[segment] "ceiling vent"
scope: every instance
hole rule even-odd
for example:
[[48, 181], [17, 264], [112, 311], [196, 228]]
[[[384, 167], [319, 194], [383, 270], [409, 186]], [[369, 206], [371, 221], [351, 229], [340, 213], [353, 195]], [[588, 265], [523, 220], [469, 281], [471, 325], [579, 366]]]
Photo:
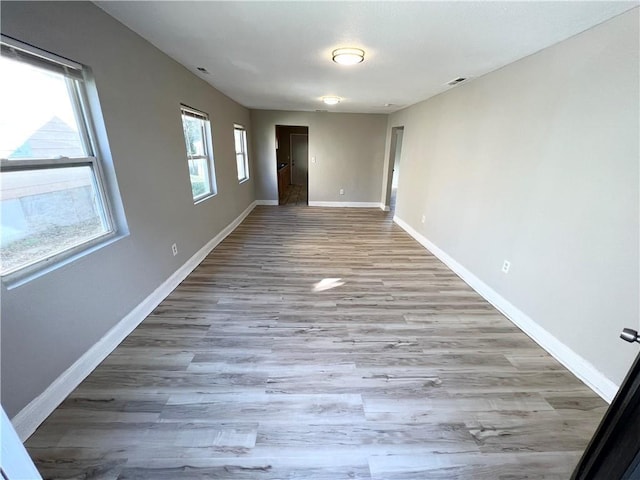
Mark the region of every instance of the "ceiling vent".
[[465, 81], [468, 79], [463, 77], [459, 77], [447, 82], [447, 85], [452, 86], [456, 85]]

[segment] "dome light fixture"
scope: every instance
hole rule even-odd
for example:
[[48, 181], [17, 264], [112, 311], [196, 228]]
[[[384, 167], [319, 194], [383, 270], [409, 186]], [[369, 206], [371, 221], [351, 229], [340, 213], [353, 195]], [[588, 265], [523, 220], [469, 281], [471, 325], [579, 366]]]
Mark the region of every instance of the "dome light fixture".
[[325, 96], [321, 98], [323, 102], [328, 105], [335, 105], [339, 103], [340, 103], [341, 99], [340, 97], [334, 96]]
[[354, 65], [363, 62], [365, 53], [364, 50], [357, 48], [339, 48], [332, 51], [332, 58], [334, 62], [343, 65]]

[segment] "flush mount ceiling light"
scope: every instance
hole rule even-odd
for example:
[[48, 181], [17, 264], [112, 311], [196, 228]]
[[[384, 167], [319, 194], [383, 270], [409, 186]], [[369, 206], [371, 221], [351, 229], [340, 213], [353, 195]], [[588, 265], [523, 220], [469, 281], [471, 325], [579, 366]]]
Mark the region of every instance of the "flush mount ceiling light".
[[346, 65], [352, 65], [360, 63], [364, 61], [364, 50], [357, 48], [340, 48], [332, 51], [332, 57], [333, 61], [339, 64]]
[[325, 104], [330, 105], [335, 105], [339, 103], [340, 103], [341, 99], [340, 97], [334, 96], [324, 96], [326, 97], [322, 97], [322, 100]]

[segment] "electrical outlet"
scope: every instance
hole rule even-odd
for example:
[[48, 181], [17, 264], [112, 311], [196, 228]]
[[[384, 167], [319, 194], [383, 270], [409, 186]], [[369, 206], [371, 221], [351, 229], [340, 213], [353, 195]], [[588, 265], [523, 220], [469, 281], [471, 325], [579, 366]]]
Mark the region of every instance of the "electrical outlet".
[[502, 267], [502, 272], [506, 274], [509, 272], [510, 267], [510, 263], [508, 260], [504, 260]]
[[422, 215], [421, 218], [421, 223], [424, 224], [426, 220], [426, 216], [424, 215]]
[[340, 195], [344, 195], [345, 192], [344, 189], [341, 188], [339, 192]]
[[176, 256], [178, 252], [177, 245], [174, 243], [171, 248], [172, 250], [173, 256]]

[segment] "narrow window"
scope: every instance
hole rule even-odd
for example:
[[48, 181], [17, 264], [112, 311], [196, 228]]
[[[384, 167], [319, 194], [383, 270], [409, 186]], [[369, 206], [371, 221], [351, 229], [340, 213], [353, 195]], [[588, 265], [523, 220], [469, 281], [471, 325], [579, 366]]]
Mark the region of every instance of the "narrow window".
[[19, 271], [32, 271], [86, 249], [113, 235], [115, 231], [94, 142], [86, 99], [83, 70], [81, 65], [2, 36], [0, 64], [0, 161], [1, 253], [0, 272], [3, 277]]
[[210, 122], [207, 114], [188, 107], [182, 106], [181, 110], [183, 127], [191, 186], [193, 199], [196, 203], [206, 198], [216, 194], [216, 189], [215, 174], [213, 162]]
[[244, 127], [240, 125], [234, 125], [234, 135], [237, 167], [238, 179], [240, 183], [249, 179], [247, 146], [246, 131]]

